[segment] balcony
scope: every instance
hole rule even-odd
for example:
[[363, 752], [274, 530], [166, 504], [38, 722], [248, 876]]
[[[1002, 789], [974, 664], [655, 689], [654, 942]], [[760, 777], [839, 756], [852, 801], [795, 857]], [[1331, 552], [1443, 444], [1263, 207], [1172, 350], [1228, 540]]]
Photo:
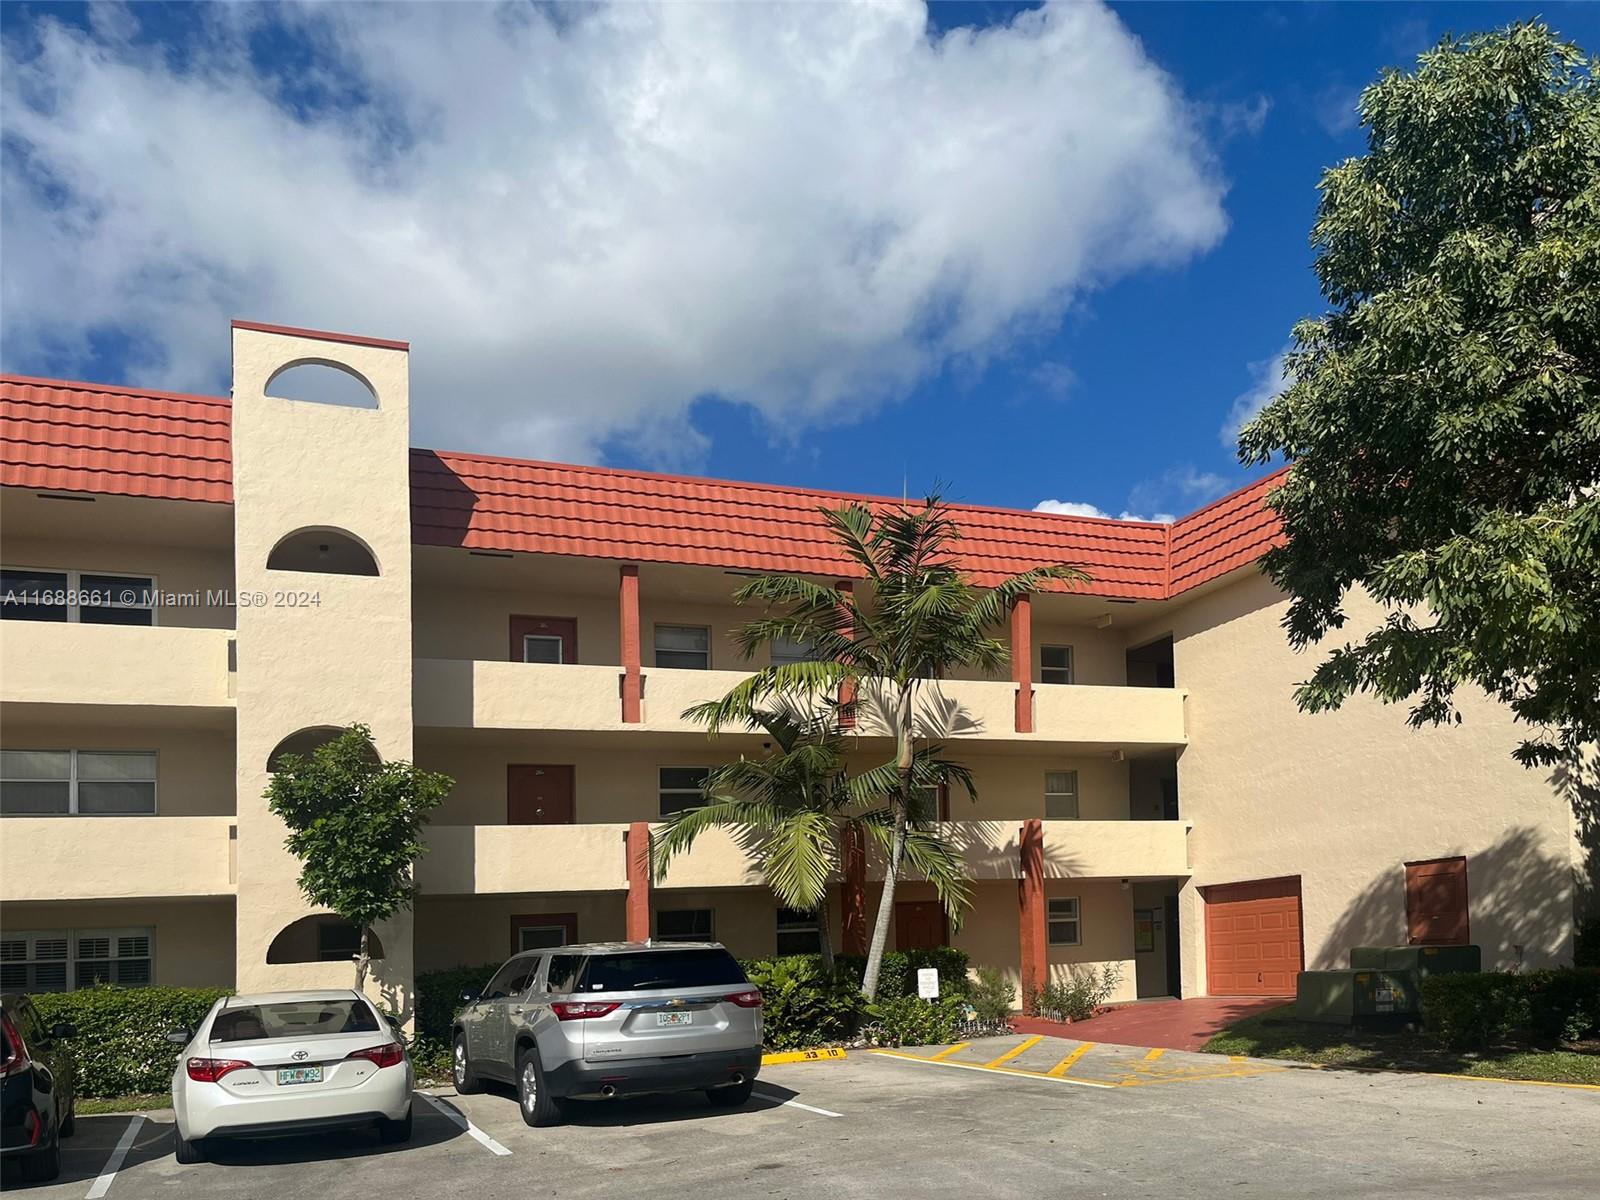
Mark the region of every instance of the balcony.
[[[686, 708], [721, 696], [746, 676], [740, 672], [645, 668], [641, 723], [621, 722], [620, 682], [622, 667], [603, 665], [551, 665], [496, 661], [417, 659], [414, 678], [416, 725], [425, 727], [700, 733], [701, 727], [681, 717]], [[1186, 742], [1184, 693], [1173, 689], [1096, 686], [1035, 686], [1035, 733], [1015, 732], [1015, 684], [1008, 682], [952, 680], [928, 685], [921, 694], [919, 715], [924, 726], [952, 739], [978, 738], [1037, 743], [1070, 743], [1102, 748], [1181, 747]], [[882, 703], [862, 698], [858, 729], [867, 736], [883, 734]]]
[[512, 825], [432, 826], [426, 833], [428, 851], [418, 862], [414, 873], [419, 892], [434, 895], [480, 895], [501, 893], [622, 891], [627, 888], [624, 824]]
[[194, 897], [230, 895], [235, 892], [231, 816], [177, 817], [133, 816], [129, 817], [7, 817], [0, 820], [7, 866], [0, 881], [0, 898], [6, 901], [71, 900]]
[[7, 621], [0, 632], [0, 699], [7, 703], [32, 703], [193, 708], [222, 708], [233, 706], [229, 647], [232, 630], [177, 627], [150, 627]]

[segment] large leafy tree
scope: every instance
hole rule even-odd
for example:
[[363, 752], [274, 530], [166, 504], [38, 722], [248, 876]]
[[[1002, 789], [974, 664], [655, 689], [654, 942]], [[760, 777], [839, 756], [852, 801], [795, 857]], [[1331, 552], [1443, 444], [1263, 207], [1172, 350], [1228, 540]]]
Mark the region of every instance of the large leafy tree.
[[772, 695], [808, 699], [842, 694], [867, 698], [895, 747], [894, 759], [878, 777], [885, 780], [885, 875], [863, 979], [863, 995], [873, 1001], [893, 912], [894, 892], [906, 858], [908, 837], [929, 825], [919, 803], [918, 749], [944, 730], [917, 703], [927, 684], [964, 667], [999, 673], [1009, 661], [1008, 647], [994, 632], [1019, 599], [1052, 581], [1086, 581], [1089, 577], [1077, 567], [1053, 564], [1017, 574], [990, 588], [980, 588], [957, 567], [956, 550], [960, 534], [947, 506], [931, 495], [921, 507], [897, 506], [876, 512], [859, 503], [821, 513], [829, 532], [866, 578], [862, 595], [795, 574], [757, 577], [735, 593], [738, 603], [765, 603], [768, 615], [744, 624], [736, 635], [746, 656], [780, 638], [811, 646], [816, 660], [772, 666], [751, 675], [702, 712], [710, 730], [743, 717]]
[[[722, 827], [748, 838], [772, 892], [784, 907], [816, 914], [822, 962], [831, 976], [834, 963], [828, 908], [828, 881], [842, 869], [845, 837], [856, 836], [884, 844], [893, 825], [879, 800], [898, 789], [898, 772], [881, 768], [852, 775], [847, 770], [848, 750], [836, 705], [824, 698], [814, 709], [789, 704], [753, 709], [744, 715], [742, 725], [771, 739], [769, 752], [713, 767], [705, 783], [706, 804], [674, 814], [655, 838], [654, 866], [662, 879], [672, 858], [687, 851], [705, 831]], [[909, 865], [933, 885], [944, 907], [958, 917], [971, 898], [959, 851], [948, 845], [930, 823], [920, 820], [907, 831], [904, 851]], [[921, 786], [973, 785], [964, 767], [941, 760], [924, 747], [914, 769]], [[688, 718], [725, 724], [727, 711], [715, 702], [688, 709]]]
[[331, 910], [360, 930], [360, 946], [356, 964], [355, 989], [363, 988], [370, 965], [370, 928], [410, 906], [412, 899], [412, 864], [425, 850], [422, 834], [430, 813], [447, 797], [455, 782], [445, 775], [424, 771], [405, 761], [382, 762], [374, 751], [369, 728], [358, 723], [315, 749], [309, 757], [285, 755], [264, 792], [270, 810], [288, 825], [287, 847], [302, 863], [299, 885], [309, 903]]
[[1333, 648], [1296, 695], [1302, 709], [1330, 710], [1360, 691], [1411, 704], [1413, 725], [1457, 720], [1455, 689], [1473, 684], [1506, 702], [1530, 732], [1515, 753], [1526, 764], [1555, 762], [1600, 737], [1600, 196], [1600, 104], [1593, 61], [1536, 22], [1439, 44], [1410, 73], [1390, 72], [1365, 90], [1359, 103], [1369, 151], [1326, 172], [1313, 237], [1316, 271], [1330, 310], [1295, 327], [1286, 390], [1241, 431], [1240, 458], [1257, 464], [1281, 455], [1293, 468], [1270, 498], [1289, 540], [1264, 556], [1265, 571], [1292, 597], [1284, 627], [1297, 649], [1321, 641], [1344, 625], [1350, 590], [1362, 588], [1387, 610], [1379, 627]]

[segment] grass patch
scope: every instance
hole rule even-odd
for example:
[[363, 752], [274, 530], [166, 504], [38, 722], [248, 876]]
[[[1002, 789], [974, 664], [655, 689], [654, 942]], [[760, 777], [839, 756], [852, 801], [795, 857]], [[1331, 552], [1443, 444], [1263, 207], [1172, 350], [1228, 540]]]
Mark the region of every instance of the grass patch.
[[75, 1103], [75, 1110], [80, 1115], [98, 1115], [126, 1113], [170, 1108], [172, 1101], [170, 1093], [135, 1093], [127, 1095], [112, 1097], [77, 1097]]
[[1549, 1049], [1509, 1045], [1478, 1052], [1450, 1052], [1418, 1032], [1392, 1032], [1295, 1021], [1291, 1004], [1249, 1017], [1216, 1034], [1203, 1048], [1203, 1052], [1271, 1059], [1286, 1059], [1335, 1067], [1384, 1069], [1467, 1074], [1477, 1077], [1600, 1085], [1600, 1043], [1581, 1045], [1575, 1048]]

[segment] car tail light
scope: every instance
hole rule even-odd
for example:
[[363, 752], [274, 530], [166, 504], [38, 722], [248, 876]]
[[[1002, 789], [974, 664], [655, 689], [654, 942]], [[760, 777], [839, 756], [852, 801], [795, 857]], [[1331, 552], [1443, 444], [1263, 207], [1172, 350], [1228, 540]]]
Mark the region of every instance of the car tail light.
[[400, 1043], [393, 1042], [355, 1051], [346, 1056], [347, 1060], [362, 1059], [372, 1062], [379, 1068], [383, 1068], [400, 1065], [404, 1060], [404, 1050]]
[[219, 1082], [226, 1075], [236, 1070], [253, 1068], [254, 1064], [243, 1060], [190, 1057], [187, 1061], [186, 1068], [189, 1079], [200, 1082]]
[[743, 1008], [760, 1008], [763, 1004], [763, 998], [761, 992], [757, 989], [751, 989], [724, 996], [725, 1000]]
[[25, 1070], [30, 1066], [31, 1060], [25, 1044], [10, 1017], [0, 1010], [0, 1024], [3, 1024], [4, 1037], [7, 1049], [5, 1058], [0, 1064], [0, 1077], [7, 1077]]
[[619, 1007], [619, 1002], [602, 1002], [587, 1001], [583, 1002], [552, 1002], [551, 1009], [561, 1021], [588, 1019], [608, 1015]]

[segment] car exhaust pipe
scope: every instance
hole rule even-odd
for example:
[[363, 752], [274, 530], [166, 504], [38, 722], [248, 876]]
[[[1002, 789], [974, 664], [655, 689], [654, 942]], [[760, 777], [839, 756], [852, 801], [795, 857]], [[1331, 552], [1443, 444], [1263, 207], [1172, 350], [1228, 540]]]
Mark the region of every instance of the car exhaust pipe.
[[602, 1087], [600, 1093], [603, 1099], [614, 1099], [616, 1096], [616, 1089], [614, 1085], [608, 1084]]
[[740, 1085], [745, 1081], [742, 1073], [735, 1072], [730, 1079], [730, 1086], [736, 1086]]

